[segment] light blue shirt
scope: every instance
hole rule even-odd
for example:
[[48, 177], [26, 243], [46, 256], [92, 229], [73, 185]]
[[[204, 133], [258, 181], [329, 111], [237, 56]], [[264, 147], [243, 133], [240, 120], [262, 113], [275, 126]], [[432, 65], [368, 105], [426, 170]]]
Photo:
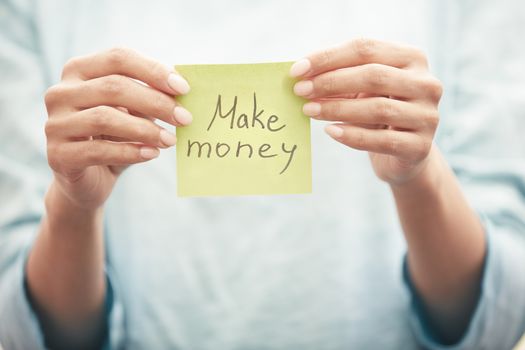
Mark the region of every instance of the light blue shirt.
[[219, 2], [99, 0], [0, 1], [0, 341], [6, 349], [44, 349], [44, 336], [24, 290], [24, 265], [43, 213], [43, 197], [52, 177], [46, 161], [44, 130], [46, 115], [43, 99], [46, 88], [60, 80], [61, 67], [68, 58], [120, 44], [130, 46], [167, 64], [181, 63], [274, 61], [296, 59], [314, 50], [361, 35], [407, 42], [424, 48], [430, 55], [434, 73], [443, 81], [446, 93], [441, 105], [442, 124], [436, 141], [456, 173], [472, 206], [480, 213], [486, 228], [488, 249], [479, 302], [466, 333], [458, 344], [443, 347], [424, 325], [401, 273], [406, 249], [389, 188], [378, 180], [371, 169], [367, 155], [336, 143], [323, 133], [321, 122], [312, 124], [313, 194], [305, 195], [192, 198], [177, 198], [175, 149], [165, 150], [157, 160], [131, 167], [122, 175], [106, 206], [105, 225], [107, 269], [110, 290], [108, 347], [116, 349], [390, 349], [510, 349], [525, 329], [525, 47], [525, 6], [519, 1], [351, 1], [280, 1], [252, 2], [229, 0]]

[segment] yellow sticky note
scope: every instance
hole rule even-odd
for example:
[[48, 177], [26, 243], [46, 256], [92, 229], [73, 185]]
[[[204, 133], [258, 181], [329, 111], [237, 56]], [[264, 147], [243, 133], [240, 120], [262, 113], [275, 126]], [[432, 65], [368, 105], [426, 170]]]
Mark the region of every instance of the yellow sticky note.
[[177, 97], [177, 101], [193, 114], [192, 125], [177, 128], [177, 156], [178, 196], [243, 195], [307, 193], [311, 191], [310, 119], [302, 114], [303, 99], [293, 94], [294, 80], [287, 75], [292, 62], [278, 63], [206, 65], [182, 65], [174, 67], [190, 84], [191, 90], [187, 95]]

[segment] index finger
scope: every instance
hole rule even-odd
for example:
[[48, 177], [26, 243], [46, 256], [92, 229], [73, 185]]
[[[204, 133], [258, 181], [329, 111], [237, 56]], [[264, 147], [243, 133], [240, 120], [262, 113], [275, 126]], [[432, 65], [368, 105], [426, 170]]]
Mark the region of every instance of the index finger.
[[412, 65], [419, 65], [426, 66], [427, 62], [424, 53], [414, 47], [383, 41], [368, 39], [356, 39], [344, 44], [323, 50], [312, 54], [294, 63], [290, 70], [290, 75], [294, 77], [311, 77], [326, 72], [338, 69], [374, 63], [400, 68], [405, 68]]
[[116, 74], [126, 76], [143, 82], [154, 88], [171, 95], [176, 94], [185, 94], [190, 91], [189, 83], [173, 70], [157, 61], [142, 55], [131, 49], [118, 47], [103, 52], [74, 58], [68, 61], [64, 67], [62, 75], [62, 80], [72, 79], [89, 80]]

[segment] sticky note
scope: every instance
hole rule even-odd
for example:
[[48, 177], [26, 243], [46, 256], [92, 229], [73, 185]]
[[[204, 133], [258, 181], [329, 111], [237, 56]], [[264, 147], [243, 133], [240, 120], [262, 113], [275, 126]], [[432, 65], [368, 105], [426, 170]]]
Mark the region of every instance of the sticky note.
[[174, 68], [190, 83], [191, 91], [186, 95], [177, 97], [177, 102], [193, 114], [192, 125], [177, 128], [177, 179], [179, 196], [255, 195], [306, 193], [311, 192], [311, 164], [310, 119], [301, 113], [305, 100], [293, 94], [295, 80], [288, 75], [292, 62], [276, 63], [207, 65], [179, 65]]

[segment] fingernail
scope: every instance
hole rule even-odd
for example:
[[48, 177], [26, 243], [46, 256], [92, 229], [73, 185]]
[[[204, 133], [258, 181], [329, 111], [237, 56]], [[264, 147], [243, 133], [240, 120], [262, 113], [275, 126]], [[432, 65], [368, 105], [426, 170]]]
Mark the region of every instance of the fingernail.
[[175, 145], [177, 140], [175, 135], [172, 133], [164, 129], [163, 128], [160, 132], [160, 139], [163, 145], [169, 147]]
[[309, 102], [303, 105], [303, 113], [308, 116], [312, 117], [317, 116], [321, 113], [321, 104], [314, 102]]
[[294, 87], [294, 93], [299, 96], [306, 96], [310, 95], [313, 91], [313, 82], [309, 80], [304, 80], [306, 81], [301, 81], [295, 84]]
[[339, 125], [330, 124], [325, 127], [325, 132], [330, 136], [335, 139], [339, 138], [343, 135], [344, 131], [342, 127], [338, 126]]
[[156, 148], [144, 146], [140, 148], [140, 154], [142, 158], [147, 159], [152, 159], [158, 157], [159, 153], [160, 153], [158, 149]]
[[311, 68], [311, 64], [310, 60], [303, 58], [296, 62], [291, 66], [289, 74], [293, 77], [298, 77], [303, 75], [308, 72]]
[[188, 83], [184, 78], [179, 75], [174, 73], [170, 73], [168, 79], [168, 85], [177, 93], [182, 94], [186, 94], [190, 91], [190, 87]]
[[174, 120], [178, 123], [184, 126], [185, 125], [189, 125], [192, 121], [192, 116], [190, 112], [186, 109], [182, 107], [178, 106], [177, 105], [174, 109]]

